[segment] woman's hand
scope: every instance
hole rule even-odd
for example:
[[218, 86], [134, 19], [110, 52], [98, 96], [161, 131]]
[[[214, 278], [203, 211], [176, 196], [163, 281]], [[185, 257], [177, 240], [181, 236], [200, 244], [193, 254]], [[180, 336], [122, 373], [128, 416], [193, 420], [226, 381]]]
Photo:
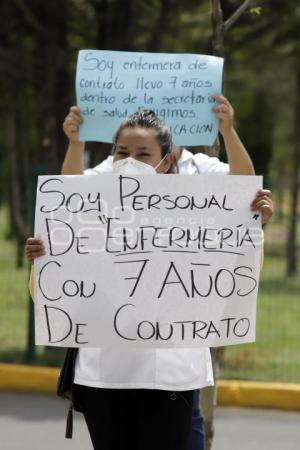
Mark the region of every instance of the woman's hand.
[[232, 132], [234, 125], [233, 126], [234, 120], [234, 110], [231, 104], [227, 98], [222, 95], [211, 95], [218, 103], [212, 110], [216, 113], [219, 120], [219, 130], [223, 137], [228, 133]]
[[63, 130], [65, 134], [71, 143], [79, 143], [79, 132], [78, 134], [79, 127], [82, 122], [82, 118], [81, 116], [79, 107], [75, 106], [71, 106], [68, 114], [65, 119], [63, 123]]
[[42, 256], [46, 254], [45, 248], [42, 240], [37, 238], [36, 238], [31, 237], [26, 240], [25, 247], [25, 254], [28, 261], [28, 262], [32, 263], [33, 262], [35, 258]]
[[262, 224], [265, 225], [269, 221], [272, 216], [273, 212], [273, 206], [272, 195], [271, 191], [266, 189], [261, 189], [256, 195], [252, 203], [251, 204], [251, 209], [254, 211], [259, 211], [261, 214], [262, 220]]

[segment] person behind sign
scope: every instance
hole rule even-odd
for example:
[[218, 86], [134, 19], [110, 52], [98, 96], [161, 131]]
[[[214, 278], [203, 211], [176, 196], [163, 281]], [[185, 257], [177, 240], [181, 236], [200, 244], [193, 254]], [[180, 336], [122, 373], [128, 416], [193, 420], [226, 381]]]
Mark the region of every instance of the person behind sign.
[[[205, 386], [213, 385], [213, 379], [209, 348], [193, 349], [134, 349], [126, 351], [114, 348], [80, 348], [76, 358], [73, 391], [74, 409], [83, 412], [90, 434], [94, 449], [104, 449], [157, 450], [169, 448], [173, 450], [186, 450], [190, 434], [193, 405], [194, 391]], [[140, 111], [125, 119], [116, 133], [113, 150], [113, 169], [119, 173], [168, 173], [174, 166], [174, 158], [171, 132], [151, 111]], [[220, 129], [225, 141], [229, 165], [222, 165], [217, 159], [211, 163], [204, 158], [202, 166], [207, 168], [206, 173], [254, 174], [254, 170], [250, 159], [233, 127], [233, 108], [224, 96], [215, 96], [218, 104], [214, 109], [220, 120]], [[61, 173], [67, 175], [83, 174], [84, 143], [79, 141], [78, 128], [81, 122], [80, 112], [77, 107], [72, 107], [64, 123], [64, 130], [69, 140], [69, 145]], [[272, 212], [272, 202], [269, 191], [263, 190], [256, 195], [251, 207], [261, 212], [263, 223], [268, 220]], [[204, 173], [205, 169], [200, 172], [196, 157], [190, 158], [188, 151], [184, 150], [177, 153], [179, 173]], [[35, 238], [29, 238], [26, 243], [25, 251], [30, 262], [45, 253], [44, 243]], [[121, 413], [115, 414], [118, 403], [122, 405]]]
[[[254, 174], [254, 169], [250, 158], [239, 138], [233, 126], [234, 111], [229, 101], [223, 96], [214, 96], [219, 103], [215, 110], [219, 119], [219, 130], [224, 139], [228, 162], [228, 164], [221, 162], [217, 157], [210, 157], [203, 153], [193, 154], [185, 149], [181, 148], [176, 148], [173, 154], [177, 164], [177, 170], [179, 174], [211, 174], [250, 175]], [[203, 416], [202, 418], [198, 407], [199, 401], [199, 392], [194, 392], [194, 403], [192, 427], [192, 432], [189, 441], [189, 450], [202, 450], [204, 446], [203, 440], [205, 439], [205, 450], [210, 450], [214, 433], [213, 424], [213, 412], [216, 401], [216, 385], [211, 385], [201, 391], [201, 407]], [[268, 221], [272, 214], [272, 203], [270, 190], [262, 190], [254, 202], [262, 208], [264, 212], [262, 219], [264, 224]], [[85, 174], [99, 174], [112, 171], [114, 155], [110, 155], [107, 159], [95, 167], [84, 170]], [[75, 133], [81, 121], [78, 107], [72, 107], [65, 121], [65, 128], [69, 127], [69, 131], [72, 132], [72, 126]], [[221, 349], [213, 348], [211, 351], [214, 377], [218, 372], [218, 361]], [[72, 169], [69, 165], [70, 161], [66, 161], [65, 171]], [[75, 150], [70, 145], [69, 149], [71, 152]], [[204, 422], [202, 426], [203, 418]]]

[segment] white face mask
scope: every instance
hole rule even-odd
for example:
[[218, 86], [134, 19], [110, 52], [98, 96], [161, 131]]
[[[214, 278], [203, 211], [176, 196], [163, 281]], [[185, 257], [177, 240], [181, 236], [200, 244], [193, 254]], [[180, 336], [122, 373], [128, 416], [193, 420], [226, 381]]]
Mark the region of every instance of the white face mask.
[[130, 157], [125, 158], [117, 161], [113, 163], [113, 173], [125, 175], [150, 174], [156, 174], [156, 170], [165, 158], [168, 155], [165, 155], [155, 168], [149, 164], [143, 162]]

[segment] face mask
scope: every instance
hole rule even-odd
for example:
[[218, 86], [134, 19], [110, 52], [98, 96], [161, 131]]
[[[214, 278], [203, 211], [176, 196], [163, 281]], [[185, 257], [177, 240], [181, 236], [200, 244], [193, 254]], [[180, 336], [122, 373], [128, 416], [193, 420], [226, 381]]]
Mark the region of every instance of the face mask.
[[156, 174], [156, 170], [162, 162], [167, 155], [165, 155], [155, 168], [148, 164], [135, 159], [131, 157], [128, 157], [124, 159], [119, 160], [113, 163], [113, 173], [125, 175], [150, 174]]

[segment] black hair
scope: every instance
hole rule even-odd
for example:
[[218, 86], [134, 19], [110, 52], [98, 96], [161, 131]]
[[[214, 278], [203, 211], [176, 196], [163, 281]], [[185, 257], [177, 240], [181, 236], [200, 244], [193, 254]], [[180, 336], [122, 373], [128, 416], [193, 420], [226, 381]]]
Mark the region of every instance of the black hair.
[[116, 144], [119, 137], [120, 133], [123, 129], [139, 127], [144, 128], [153, 129], [156, 133], [156, 137], [161, 147], [162, 151], [162, 157], [169, 153], [173, 150], [173, 144], [172, 137], [171, 133], [169, 129], [160, 118], [156, 115], [154, 111], [145, 109], [142, 109], [138, 111], [127, 117], [123, 120], [115, 134], [113, 141], [113, 146], [112, 153], [114, 153]]

